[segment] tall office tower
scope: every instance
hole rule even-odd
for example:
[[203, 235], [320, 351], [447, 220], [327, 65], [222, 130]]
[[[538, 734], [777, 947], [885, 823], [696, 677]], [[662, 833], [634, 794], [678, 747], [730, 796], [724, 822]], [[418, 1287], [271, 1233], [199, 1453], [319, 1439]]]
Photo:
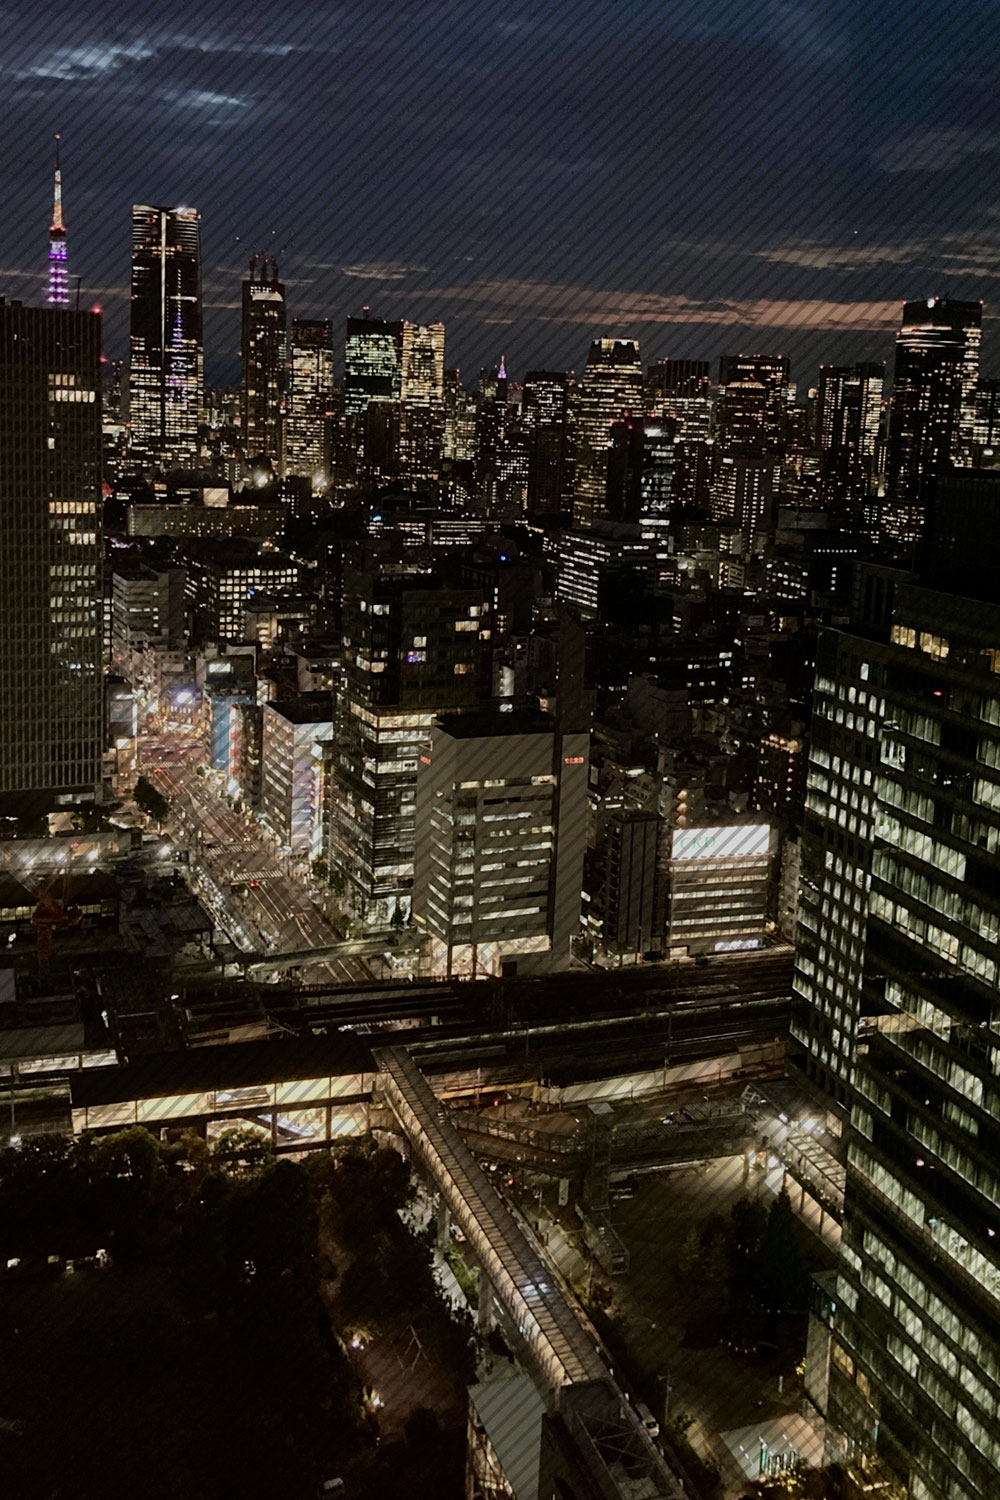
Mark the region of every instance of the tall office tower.
[[462, 384], [460, 370], [445, 370], [444, 383], [444, 434], [443, 457], [459, 464], [474, 461], [476, 452], [476, 422], [477, 408], [475, 398]]
[[401, 392], [403, 322], [372, 318], [365, 308], [365, 317], [348, 319], [346, 327], [344, 401], [345, 418], [352, 422], [365, 414], [371, 402], [393, 402], [399, 400]]
[[330, 325], [328, 320], [293, 319], [291, 335], [289, 381], [284, 429], [285, 454], [284, 465], [286, 475], [310, 478], [315, 485], [321, 485], [329, 475], [329, 435], [333, 404], [333, 372]]
[[530, 520], [545, 515], [570, 515], [572, 511], [575, 467], [575, 431], [572, 405], [573, 379], [570, 373], [535, 370], [525, 376], [522, 401], [522, 420], [527, 450], [527, 510]]
[[974, 408], [975, 416], [972, 441], [972, 463], [974, 467], [992, 467], [1000, 464], [1000, 379], [979, 379], [974, 394]]
[[871, 569], [862, 574], [864, 608], [852, 632], [821, 635], [807, 799], [794, 1031], [804, 1046], [806, 1070], [851, 1109], [846, 1139], [847, 1181], [828, 1408], [832, 1457], [873, 1453], [901, 1475], [899, 1493], [917, 1500], [987, 1500], [1000, 1490], [1000, 1221], [1000, 1008], [997, 961], [1000, 920], [1000, 575], [1000, 474], [959, 471], [940, 478], [929, 523], [924, 563], [918, 576]]
[[728, 454], [735, 453], [761, 455], [778, 447], [779, 433], [773, 395], [762, 382], [751, 379], [733, 381], [722, 389], [718, 403], [718, 452]]
[[444, 570], [437, 574], [388, 567], [373, 551], [354, 566], [345, 566], [343, 589], [343, 677], [337, 697], [337, 726], [327, 801], [329, 865], [344, 887], [346, 901], [368, 927], [387, 927], [397, 909], [405, 917], [410, 906], [414, 853], [414, 805], [417, 767], [437, 714], [473, 708], [491, 692], [491, 609], [479, 587], [462, 587]]
[[781, 461], [775, 454], [735, 451], [730, 453], [716, 450], [716, 469], [713, 485], [712, 509], [715, 518], [739, 528], [750, 551], [756, 543], [761, 541], [770, 524], [774, 500], [779, 488], [781, 475]]
[[851, 366], [821, 366], [817, 405], [817, 445], [821, 451], [820, 490], [822, 502], [832, 515], [856, 523], [866, 520], [874, 488], [876, 457], [884, 384], [884, 364], [862, 363]]
[[982, 304], [934, 298], [904, 304], [902, 325], [896, 339], [893, 391], [886, 460], [886, 494], [879, 527], [885, 542], [903, 556], [909, 555], [921, 536], [929, 494], [937, 474], [965, 456], [973, 440], [975, 395], [981, 334]]
[[578, 388], [577, 407], [577, 452], [574, 491], [573, 521], [576, 527], [588, 528], [604, 517], [611, 424], [627, 412], [642, 412], [642, 373], [638, 342], [604, 337], [591, 343], [586, 366]]
[[41, 812], [82, 795], [95, 796], [101, 782], [103, 609], [102, 592], [101, 495], [100, 318], [59, 308], [34, 309], [0, 299], [0, 511], [4, 518], [0, 539], [0, 808], [7, 815]]
[[444, 716], [434, 727], [417, 775], [413, 909], [418, 928], [430, 937], [432, 971], [443, 977], [479, 978], [507, 972], [536, 973], [568, 968], [572, 939], [579, 934], [584, 853], [587, 845], [589, 732], [559, 733], [553, 720], [538, 713], [490, 713]]
[[605, 513], [609, 520], [645, 525], [667, 524], [670, 515], [673, 493], [675, 441], [675, 423], [637, 415], [622, 418], [611, 425], [607, 471]]
[[430, 325], [417, 324], [404, 320], [402, 327], [398, 461], [402, 476], [414, 481], [436, 478], [440, 470], [444, 439], [444, 374], [445, 330], [443, 322]]
[[444, 374], [445, 328], [443, 322], [430, 325], [417, 324], [404, 320], [402, 324], [400, 398], [406, 405], [430, 407], [442, 405], [444, 396]]
[[66, 308], [69, 304], [66, 233], [63, 217], [62, 198], [62, 179], [60, 155], [60, 137], [57, 133], [55, 137], [56, 146], [53, 191], [53, 212], [49, 232], [47, 304]]
[[277, 261], [255, 253], [250, 259], [249, 278], [242, 283], [241, 384], [241, 424], [245, 453], [248, 460], [266, 456], [277, 468], [281, 463], [283, 405], [285, 392], [286, 326], [285, 289], [279, 278]]
[[489, 514], [495, 514], [499, 495], [499, 478], [501, 462], [509, 432], [517, 418], [517, 410], [508, 400], [509, 383], [503, 357], [495, 370], [481, 370], [477, 407], [476, 430], [476, 459], [475, 478], [477, 495]]
[[709, 437], [712, 416], [710, 365], [706, 362], [668, 359], [649, 366], [645, 384], [646, 411], [650, 416], [676, 420], [678, 439], [684, 441], [703, 441]]
[[132, 210], [131, 324], [129, 390], [129, 409], [135, 466], [185, 467], [195, 464], [204, 394], [204, 371], [200, 234], [200, 216], [195, 209], [137, 206]]
[[666, 359], [649, 365], [644, 386], [648, 400], [660, 404], [676, 399], [706, 398], [710, 395], [711, 375], [709, 362], [705, 361]]
[[768, 393], [768, 442], [780, 442], [782, 433], [784, 413], [790, 386], [790, 364], [787, 357], [778, 355], [740, 355], [721, 356], [719, 371], [719, 383], [723, 391], [731, 385], [750, 381], [763, 385]]

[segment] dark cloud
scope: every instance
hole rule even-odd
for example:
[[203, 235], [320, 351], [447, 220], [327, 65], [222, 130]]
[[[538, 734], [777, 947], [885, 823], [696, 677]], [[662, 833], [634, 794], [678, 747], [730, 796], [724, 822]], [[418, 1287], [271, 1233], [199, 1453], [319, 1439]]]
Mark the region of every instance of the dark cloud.
[[926, 293], [994, 298], [1000, 273], [992, 184], [1000, 148], [1000, 110], [993, 81], [1000, 55], [1000, 12], [991, 0], [881, 0], [763, 0], [750, 7], [727, 0], [513, 0], [501, 9], [455, 0], [301, 0], [252, 11], [232, 0], [176, 0], [170, 7], [56, 0], [46, 8], [20, 0], [5, 7], [0, 89], [5, 115], [6, 198], [0, 249], [0, 291], [28, 297], [44, 268], [52, 132], [63, 131], [71, 269], [82, 276], [85, 298], [103, 300], [110, 352], [124, 351], [131, 202], [192, 202], [203, 212], [209, 369], [214, 379], [234, 376], [240, 267], [257, 246], [279, 254], [295, 311], [341, 320], [367, 302], [378, 312], [446, 320], [449, 361], [474, 369], [491, 357], [500, 327], [510, 365], [581, 365], [589, 337], [608, 332], [639, 336], [648, 354], [714, 355], [741, 338], [780, 338], [808, 382], [819, 359], [886, 356], [894, 304]]

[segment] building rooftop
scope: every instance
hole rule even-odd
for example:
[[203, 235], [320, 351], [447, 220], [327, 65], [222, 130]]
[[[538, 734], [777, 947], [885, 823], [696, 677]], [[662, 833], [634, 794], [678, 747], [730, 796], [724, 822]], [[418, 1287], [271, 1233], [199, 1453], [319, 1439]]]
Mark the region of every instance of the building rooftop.
[[207, 563], [226, 567], [259, 566], [272, 568], [297, 566], [287, 553], [263, 545], [263, 541], [254, 538], [220, 536], [189, 538], [182, 539], [181, 549], [182, 555]]
[[371, 1048], [355, 1034], [346, 1032], [317, 1037], [231, 1043], [182, 1051], [151, 1053], [136, 1057], [123, 1066], [95, 1069], [73, 1079], [73, 1103], [76, 1108], [119, 1102], [191, 1095], [263, 1084], [374, 1072]]
[[553, 734], [556, 729], [555, 719], [538, 711], [522, 710], [511, 712], [488, 710], [466, 714], [444, 714], [438, 720], [441, 729], [451, 737], [457, 739], [472, 739], [533, 734]]
[[471, 1386], [469, 1396], [516, 1500], [537, 1500], [539, 1484], [541, 1422], [545, 1407], [532, 1379], [526, 1375]]
[[333, 703], [331, 692], [317, 692], [305, 694], [293, 699], [269, 702], [265, 707], [291, 723], [296, 724], [326, 723], [332, 721]]

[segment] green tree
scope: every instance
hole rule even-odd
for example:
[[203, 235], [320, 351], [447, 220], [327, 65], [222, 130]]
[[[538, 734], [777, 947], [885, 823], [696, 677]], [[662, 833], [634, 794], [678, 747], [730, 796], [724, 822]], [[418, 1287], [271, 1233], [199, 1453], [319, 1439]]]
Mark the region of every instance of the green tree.
[[680, 1248], [677, 1261], [677, 1275], [679, 1280], [686, 1285], [694, 1283], [697, 1279], [701, 1253], [701, 1242], [697, 1228], [692, 1224]]
[[702, 1236], [697, 1295], [701, 1302], [723, 1303], [728, 1295], [730, 1265], [727, 1238], [724, 1230], [716, 1229]]
[[28, 1137], [19, 1148], [9, 1148], [0, 1153], [0, 1255], [7, 1257], [47, 1257], [52, 1254], [69, 1257], [97, 1248], [87, 1233], [80, 1174], [76, 1170], [72, 1140], [65, 1137]]
[[743, 1195], [733, 1206], [730, 1213], [731, 1223], [731, 1244], [734, 1256], [748, 1258], [753, 1256], [758, 1252], [766, 1231], [768, 1216], [768, 1211], [758, 1199]]
[[169, 800], [151, 783], [144, 777], [140, 777], [137, 782], [133, 796], [136, 805], [161, 825], [169, 813], [170, 805]]
[[88, 1190], [98, 1223], [104, 1231], [111, 1250], [117, 1260], [136, 1262], [158, 1256], [178, 1231], [177, 1197], [164, 1164], [160, 1141], [142, 1126], [134, 1126], [113, 1135], [83, 1140], [75, 1154], [77, 1163], [88, 1179]]
[[772, 1205], [763, 1237], [755, 1259], [757, 1292], [761, 1305], [770, 1312], [798, 1311], [805, 1307], [807, 1276], [793, 1212], [787, 1190], [783, 1183], [781, 1192]]
[[212, 1160], [221, 1170], [230, 1175], [248, 1177], [258, 1173], [273, 1162], [275, 1153], [271, 1141], [250, 1127], [244, 1126], [225, 1130], [219, 1137], [211, 1151]]

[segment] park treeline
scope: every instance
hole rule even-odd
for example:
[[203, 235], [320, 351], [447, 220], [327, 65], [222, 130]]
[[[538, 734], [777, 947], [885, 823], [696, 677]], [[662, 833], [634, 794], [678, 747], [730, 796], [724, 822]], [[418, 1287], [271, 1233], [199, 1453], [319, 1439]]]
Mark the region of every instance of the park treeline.
[[[377, 1425], [365, 1403], [362, 1381], [345, 1348], [351, 1329], [363, 1328], [369, 1338], [415, 1329], [426, 1357], [466, 1383], [474, 1377], [471, 1322], [452, 1315], [434, 1283], [431, 1235], [411, 1232], [398, 1215], [411, 1193], [409, 1166], [396, 1151], [367, 1140], [295, 1161], [275, 1157], [269, 1142], [255, 1131], [234, 1128], [211, 1145], [190, 1132], [160, 1140], [139, 1126], [107, 1136], [31, 1138], [0, 1153], [0, 1265], [7, 1265], [8, 1285], [63, 1275], [67, 1261], [83, 1267], [98, 1258], [124, 1279], [154, 1268], [180, 1313], [185, 1348], [193, 1330], [205, 1330], [206, 1342], [221, 1336], [229, 1360], [242, 1370], [266, 1371], [266, 1405], [296, 1442], [283, 1441], [282, 1495], [312, 1494], [311, 1483], [333, 1461], [353, 1475], [352, 1496], [413, 1495], [425, 1469], [439, 1473], [450, 1463], [460, 1494], [461, 1443], [447, 1442], [431, 1412], [419, 1412], [402, 1447], [377, 1443]], [[160, 1317], [144, 1319], [128, 1312], [129, 1330], [117, 1316], [89, 1336], [116, 1344], [121, 1358], [132, 1356], [145, 1375], [171, 1359]]]

